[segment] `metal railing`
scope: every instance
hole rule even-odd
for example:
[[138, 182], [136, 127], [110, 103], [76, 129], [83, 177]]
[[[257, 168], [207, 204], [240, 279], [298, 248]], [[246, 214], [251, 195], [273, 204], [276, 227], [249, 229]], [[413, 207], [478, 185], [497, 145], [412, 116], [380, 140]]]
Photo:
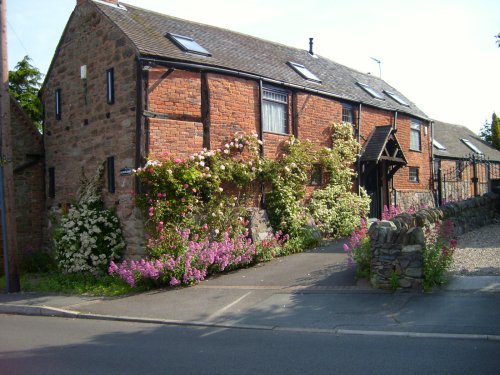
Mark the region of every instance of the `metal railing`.
[[445, 169], [439, 168], [436, 172], [434, 178], [434, 188], [437, 206], [440, 206], [453, 201], [458, 201], [481, 195], [491, 191], [491, 180], [500, 178], [500, 163], [491, 161], [483, 157], [478, 156], [474, 154], [467, 158], [456, 160], [456, 166]]

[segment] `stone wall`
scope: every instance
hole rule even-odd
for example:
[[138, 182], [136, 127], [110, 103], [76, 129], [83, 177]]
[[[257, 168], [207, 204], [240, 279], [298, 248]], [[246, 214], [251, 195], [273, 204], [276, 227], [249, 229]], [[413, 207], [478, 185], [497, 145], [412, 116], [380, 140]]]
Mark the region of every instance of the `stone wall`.
[[437, 222], [453, 221], [456, 236], [479, 227], [490, 224], [498, 218], [500, 211], [500, 198], [495, 194], [489, 193], [482, 196], [459, 202], [454, 202], [438, 208], [424, 209], [418, 211], [414, 214], [401, 214], [389, 221], [380, 221], [372, 224], [369, 230], [372, 254], [371, 265], [371, 282], [374, 287], [391, 289], [397, 282], [397, 287], [420, 289], [422, 283], [423, 273], [422, 251], [425, 245], [425, 228], [433, 225]]

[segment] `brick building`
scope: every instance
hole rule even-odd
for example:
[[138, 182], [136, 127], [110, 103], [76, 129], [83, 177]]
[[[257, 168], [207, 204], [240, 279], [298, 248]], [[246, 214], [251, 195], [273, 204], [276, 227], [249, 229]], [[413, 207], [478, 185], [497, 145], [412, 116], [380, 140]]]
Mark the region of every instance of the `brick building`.
[[135, 180], [126, 172], [144, 164], [145, 160], [167, 150], [181, 157], [206, 148], [217, 148], [236, 132], [257, 133], [264, 143], [264, 157], [275, 157], [290, 133], [301, 139], [309, 139], [320, 146], [329, 146], [331, 123], [351, 122], [357, 137], [369, 154], [363, 154], [358, 164], [360, 178], [354, 183], [364, 185], [373, 198], [372, 215], [378, 215], [383, 204], [433, 203], [430, 188], [431, 167], [430, 148], [431, 140], [430, 119], [401, 93], [380, 79], [340, 65], [314, 53], [312, 43], [307, 50], [297, 49], [219, 28], [183, 20], [109, 0], [78, 0], [58, 46], [41, 91], [45, 109], [44, 132], [46, 152], [47, 206], [53, 209], [74, 199], [82, 167], [90, 175], [100, 163], [106, 162], [108, 179], [105, 200], [107, 204], [116, 206], [126, 234], [129, 256], [142, 253], [142, 227], [140, 213], [134, 206], [130, 193], [136, 189]]
[[[42, 136], [31, 120], [26, 114], [13, 97], [10, 97], [11, 130], [14, 183], [14, 203], [16, 220], [18, 255], [21, 261], [23, 256], [28, 255], [42, 248], [45, 211], [44, 170], [44, 165]], [[0, 250], [3, 245], [1, 241], [1, 226], [0, 229]]]
[[456, 201], [483, 194], [491, 190], [491, 180], [500, 179], [500, 152], [483, 140], [469, 129], [464, 126], [435, 121], [433, 128], [434, 132], [433, 145], [434, 187], [438, 204], [443, 204], [450, 201]]

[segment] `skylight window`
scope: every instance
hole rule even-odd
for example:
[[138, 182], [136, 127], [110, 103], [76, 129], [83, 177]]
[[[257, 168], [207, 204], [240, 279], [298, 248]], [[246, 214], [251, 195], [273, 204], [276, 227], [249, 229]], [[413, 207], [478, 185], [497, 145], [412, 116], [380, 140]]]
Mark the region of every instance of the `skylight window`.
[[398, 95], [395, 93], [385, 90], [384, 91], [385, 93], [395, 101], [400, 104], [405, 106], [409, 106], [409, 104], [403, 99]]
[[366, 84], [360, 83], [362, 82], [357, 82], [358, 85], [373, 97], [377, 99], [384, 100], [384, 96], [370, 86]]
[[483, 152], [476, 147], [472, 142], [467, 139], [461, 139], [462, 142], [467, 146], [474, 152], [478, 154], [483, 154]]
[[435, 147], [439, 150], [446, 150], [446, 147], [444, 146], [436, 140], [434, 138], [433, 141], [432, 140], [434, 147]]
[[310, 81], [321, 83], [321, 80], [313, 73], [304, 66], [300, 64], [292, 62], [288, 62], [289, 65], [299, 74], [304, 78]]
[[211, 56], [210, 52], [208, 51], [195, 41], [193, 38], [176, 34], [169, 33], [168, 32], [166, 36], [180, 48], [186, 52], [207, 56]]

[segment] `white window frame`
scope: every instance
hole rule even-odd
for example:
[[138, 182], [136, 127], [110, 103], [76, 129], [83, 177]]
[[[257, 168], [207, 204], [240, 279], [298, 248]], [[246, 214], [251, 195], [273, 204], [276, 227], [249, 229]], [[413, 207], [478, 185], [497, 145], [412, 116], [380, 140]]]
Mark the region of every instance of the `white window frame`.
[[[417, 183], [419, 183], [420, 180], [419, 169], [418, 167], [409, 167], [409, 172], [408, 177], [410, 182]], [[416, 172], [413, 174], [412, 176], [412, 172]]]
[[411, 120], [410, 129], [410, 150], [415, 151], [421, 151], [422, 149], [422, 143], [421, 128], [422, 126], [420, 122], [415, 120]]
[[288, 134], [288, 92], [282, 89], [265, 86], [262, 89], [262, 128], [264, 132], [269, 132], [279, 134]]

